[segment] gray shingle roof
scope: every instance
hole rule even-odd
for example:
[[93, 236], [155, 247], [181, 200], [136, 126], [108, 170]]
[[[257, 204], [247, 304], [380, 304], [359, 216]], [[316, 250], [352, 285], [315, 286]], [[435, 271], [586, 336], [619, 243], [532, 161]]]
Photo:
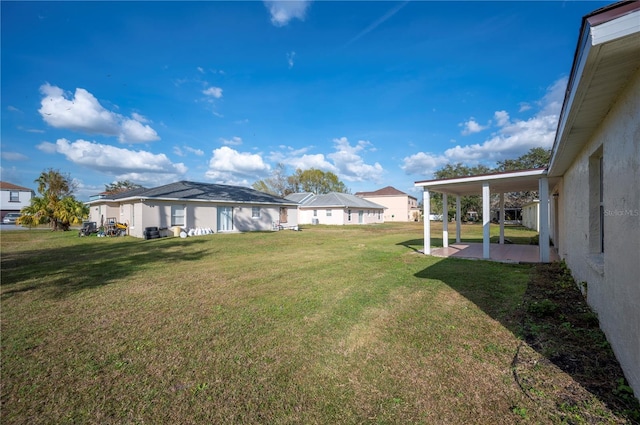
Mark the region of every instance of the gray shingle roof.
[[212, 201], [248, 203], [292, 205], [294, 203], [283, 198], [275, 196], [246, 187], [185, 181], [173, 183], [153, 188], [141, 188], [108, 196], [104, 199], [110, 199], [114, 200], [130, 198], [155, 198], [164, 199]]
[[332, 192], [327, 194], [313, 196], [302, 204], [302, 207], [309, 207], [326, 208], [330, 207], [347, 208], [386, 209], [386, 207], [350, 194]]

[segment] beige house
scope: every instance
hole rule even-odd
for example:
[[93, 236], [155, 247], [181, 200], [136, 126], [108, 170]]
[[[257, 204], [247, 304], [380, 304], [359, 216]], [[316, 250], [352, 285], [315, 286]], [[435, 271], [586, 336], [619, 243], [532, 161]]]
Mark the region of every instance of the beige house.
[[[581, 30], [548, 168], [450, 179], [416, 182], [424, 191], [424, 208], [428, 212], [432, 190], [447, 195], [456, 196], [458, 210], [461, 195], [482, 193], [484, 211], [490, 211], [490, 193], [501, 194], [501, 208], [505, 207], [503, 193], [524, 190], [539, 190], [539, 251], [541, 263], [550, 261], [550, 247], [547, 241], [552, 240], [559, 255], [566, 263], [599, 319], [600, 325], [612, 347], [631, 387], [640, 395], [640, 195], [640, 10], [640, 2], [619, 2], [593, 12], [583, 18]], [[483, 214], [483, 258], [491, 258], [488, 214]], [[425, 253], [431, 253], [429, 220], [424, 225]], [[448, 228], [443, 224], [443, 245], [448, 244]], [[459, 222], [455, 237], [459, 242]], [[503, 222], [499, 230], [503, 239]]]
[[385, 221], [419, 221], [421, 216], [421, 212], [418, 206], [417, 198], [407, 194], [391, 186], [388, 186], [376, 191], [370, 192], [358, 192], [354, 195], [386, 207], [384, 218]]
[[145, 237], [145, 228], [157, 227], [162, 236], [174, 235], [173, 228], [188, 230], [205, 229], [214, 233], [225, 232], [263, 231], [272, 230], [279, 226], [294, 227], [298, 225], [297, 203], [290, 201], [245, 187], [182, 181], [150, 189], [142, 188], [112, 195], [102, 194], [87, 203], [90, 208], [90, 221], [96, 222], [98, 227], [113, 217], [117, 222], [127, 224], [129, 235], [141, 238]]
[[311, 193], [298, 193], [288, 195], [285, 199], [290, 201], [299, 203], [298, 218], [300, 224], [320, 224], [337, 225], [370, 224], [383, 223], [385, 207], [367, 200], [349, 194], [334, 192], [327, 194], [315, 195]]

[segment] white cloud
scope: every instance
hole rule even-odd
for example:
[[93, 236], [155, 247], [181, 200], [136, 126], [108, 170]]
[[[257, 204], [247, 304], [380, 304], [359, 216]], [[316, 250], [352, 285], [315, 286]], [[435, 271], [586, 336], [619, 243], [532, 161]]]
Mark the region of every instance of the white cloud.
[[193, 148], [188, 146], [186, 146], [184, 147], [186, 151], [194, 154], [198, 156], [202, 156], [204, 155], [204, 151], [200, 149]]
[[458, 125], [464, 128], [463, 129], [461, 133], [463, 135], [468, 135], [480, 132], [489, 127], [480, 125], [473, 117], [470, 120], [460, 124]]
[[311, 2], [307, 0], [292, 0], [288, 1], [276, 0], [265, 0], [264, 3], [271, 15], [271, 23], [275, 26], [279, 27], [286, 26], [290, 20], [296, 18], [303, 21], [306, 15], [306, 12]]
[[448, 163], [449, 159], [443, 155], [436, 155], [431, 153], [419, 152], [418, 153], [410, 156], [403, 159], [403, 164], [401, 167], [405, 172], [405, 173], [410, 175], [414, 174], [419, 175], [428, 175], [432, 174], [437, 170]]
[[373, 150], [372, 144], [368, 141], [361, 140], [354, 146], [351, 145], [346, 137], [341, 137], [333, 140], [336, 150], [334, 153], [327, 155], [333, 162], [338, 171], [339, 177], [349, 181], [373, 181], [377, 183], [381, 181], [384, 170], [379, 163], [372, 164], [366, 164], [360, 153], [366, 150]]
[[121, 125], [121, 132], [119, 136], [119, 141], [124, 143], [127, 142], [133, 143], [154, 141], [160, 139], [157, 133], [149, 125], [145, 125], [134, 119], [124, 119]]
[[217, 99], [221, 98], [222, 96], [223, 89], [218, 87], [210, 87], [203, 91], [203, 94], [210, 96]]
[[150, 122], [147, 118], [142, 115], [135, 112], [134, 111], [131, 115], [133, 119], [140, 122], [141, 123], [145, 123], [145, 124]]
[[136, 113], [132, 114], [132, 119], [128, 118], [104, 108], [93, 95], [86, 90], [78, 87], [72, 97], [66, 95], [61, 88], [46, 83], [40, 87], [40, 91], [44, 95], [39, 112], [46, 123], [55, 128], [62, 128], [90, 134], [100, 134], [108, 136], [118, 136], [120, 141], [134, 143], [155, 141], [160, 139], [156, 131], [147, 125], [142, 124], [149, 121], [141, 115]]
[[323, 154], [314, 154], [312, 155], [306, 154], [299, 156], [294, 156], [278, 161], [290, 166], [294, 169], [298, 169], [305, 170], [313, 168], [325, 171], [329, 171], [337, 174], [338, 170], [332, 163], [328, 162]]
[[10, 161], [21, 161], [26, 160], [29, 158], [25, 155], [17, 152], [8, 152], [3, 150], [0, 156], [3, 160]]
[[156, 154], [146, 151], [136, 151], [79, 139], [74, 142], [61, 138], [54, 143], [44, 142], [37, 146], [40, 150], [49, 153], [58, 153], [63, 155], [72, 163], [113, 176], [118, 180], [128, 179], [138, 183], [146, 182], [175, 181], [187, 172], [187, 167], [182, 163], [172, 163], [165, 154]]
[[291, 69], [294, 65], [294, 59], [296, 52], [294, 51], [292, 51], [287, 53], [287, 61], [289, 69]]
[[223, 146], [212, 151], [212, 156], [209, 162], [209, 168], [205, 174], [206, 177], [219, 183], [246, 185], [249, 181], [253, 182], [267, 176], [271, 168], [263, 159], [260, 154], [253, 154], [246, 152], [239, 152], [227, 146]]
[[235, 136], [230, 139], [228, 139], [220, 138], [220, 142], [224, 145], [231, 146], [238, 146], [242, 144], [243, 143], [242, 138], [238, 137], [239, 136]]
[[11, 111], [12, 112], [22, 112], [21, 110], [11, 105], [9, 105], [8, 107], [7, 105], [7, 110]]
[[506, 125], [510, 122], [510, 118], [508, 113], [506, 111], [502, 110], [503, 111], [496, 111], [494, 114], [494, 119], [495, 119], [498, 126], [502, 127]]
[[512, 121], [507, 111], [496, 111], [493, 116], [499, 129], [490, 138], [481, 143], [466, 145], [458, 145], [447, 150], [442, 154], [436, 154], [420, 152], [404, 158], [402, 168], [407, 174], [430, 175], [435, 171], [448, 163], [455, 163], [460, 162], [470, 164], [486, 163], [488, 165], [499, 160], [518, 157], [534, 147], [550, 148], [554, 141], [557, 124], [567, 82], [565, 77], [553, 83], [539, 102], [540, 110], [536, 115], [526, 120], [518, 120]]
[[525, 102], [521, 102], [519, 105], [519, 109], [518, 112], [525, 112], [531, 109], [531, 105], [529, 103]]
[[204, 74], [205, 72], [203, 68], [201, 67], [197, 67], [197, 69], [200, 73]]
[[175, 155], [182, 156], [180, 157], [186, 156], [187, 153], [191, 153], [198, 156], [203, 156], [205, 152], [200, 149], [193, 148], [185, 145], [182, 148], [178, 146], [174, 146], [173, 148], [173, 152]]

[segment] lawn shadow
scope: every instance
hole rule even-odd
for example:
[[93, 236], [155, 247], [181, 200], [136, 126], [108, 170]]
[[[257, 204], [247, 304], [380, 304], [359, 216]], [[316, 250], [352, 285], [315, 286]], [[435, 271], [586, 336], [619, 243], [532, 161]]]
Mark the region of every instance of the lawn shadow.
[[[568, 271], [561, 262], [534, 265], [512, 264], [449, 258], [445, 258], [415, 274], [419, 278], [440, 280], [476, 305], [492, 318], [496, 320], [549, 362], [570, 376], [572, 380], [566, 387], [544, 388], [550, 399], [561, 415], [566, 414], [563, 409], [581, 408], [589, 403], [584, 394], [592, 394], [615, 414], [629, 419], [635, 424], [640, 418], [640, 406], [624, 381], [624, 374], [604, 334], [599, 327], [597, 317], [590, 309]], [[543, 386], [548, 384], [542, 374], [534, 367], [536, 363], [526, 358], [518, 349], [514, 354], [512, 365], [514, 378], [527, 397], [533, 400], [536, 396], [534, 391], [528, 392], [538, 384]], [[516, 274], [527, 273], [526, 287], [514, 282]], [[577, 392], [571, 382], [576, 382], [588, 392]]]
[[[211, 248], [194, 250], [193, 246], [207, 243], [207, 238], [189, 240], [169, 239], [142, 240], [128, 237], [124, 238], [107, 238], [87, 237], [77, 239], [78, 243], [73, 243], [57, 248], [46, 248], [3, 254], [1, 261], [1, 298], [5, 300], [17, 294], [34, 290], [45, 290], [49, 297], [62, 297], [77, 291], [104, 286], [138, 272], [143, 269], [151, 269], [157, 264], [169, 262], [176, 263], [199, 260], [211, 252]], [[190, 244], [190, 249], [178, 249], [186, 243]]]

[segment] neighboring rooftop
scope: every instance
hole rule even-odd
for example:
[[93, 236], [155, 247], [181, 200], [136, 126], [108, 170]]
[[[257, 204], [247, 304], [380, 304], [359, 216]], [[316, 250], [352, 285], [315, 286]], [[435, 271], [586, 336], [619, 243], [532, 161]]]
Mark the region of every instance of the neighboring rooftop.
[[0, 189], [3, 190], [11, 190], [26, 191], [33, 192], [33, 190], [32, 189], [16, 185], [12, 183], [1, 181], [0, 182]]
[[395, 196], [404, 195], [416, 199], [416, 198], [391, 186], [388, 186], [383, 188], [376, 191], [368, 192], [359, 192], [355, 193], [355, 196], [365, 197], [368, 196]]
[[189, 200], [230, 202], [253, 203], [276, 204], [291, 205], [292, 203], [283, 198], [275, 196], [246, 187], [185, 181], [179, 182], [173, 183], [153, 188], [139, 188], [124, 192], [113, 194], [108, 194], [99, 200], [119, 200], [135, 198], [149, 198], [171, 200]]
[[[312, 197], [307, 197], [301, 205], [303, 207], [312, 207], [325, 208], [329, 207], [342, 208], [356, 208], [379, 209], [386, 209], [386, 207], [361, 198], [354, 195], [336, 192], [330, 192], [332, 193], [310, 196]], [[290, 199], [290, 195], [286, 198]]]

